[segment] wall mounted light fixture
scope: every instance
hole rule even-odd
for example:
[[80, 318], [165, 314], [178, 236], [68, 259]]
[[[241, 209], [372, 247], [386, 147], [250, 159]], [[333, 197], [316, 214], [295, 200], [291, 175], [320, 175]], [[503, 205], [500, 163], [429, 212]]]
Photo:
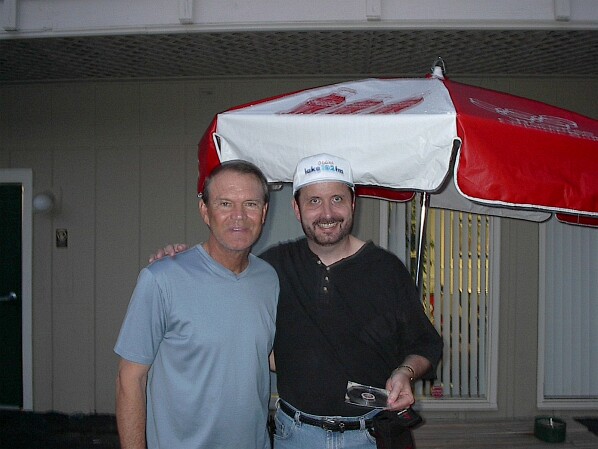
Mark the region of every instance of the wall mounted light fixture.
[[55, 212], [59, 209], [60, 199], [60, 192], [57, 193], [53, 190], [47, 190], [36, 194], [33, 198], [33, 209], [34, 213], [46, 213]]

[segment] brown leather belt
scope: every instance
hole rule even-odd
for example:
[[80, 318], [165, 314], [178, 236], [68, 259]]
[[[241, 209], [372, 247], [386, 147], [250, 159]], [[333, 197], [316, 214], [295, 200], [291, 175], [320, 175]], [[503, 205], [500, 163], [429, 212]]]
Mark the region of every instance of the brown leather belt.
[[[337, 432], [343, 432], [347, 430], [357, 430], [361, 428], [361, 425], [360, 421], [345, 421], [332, 418], [326, 418], [318, 419], [307, 416], [299, 412], [299, 421], [303, 423], [321, 428], [328, 431]], [[281, 410], [291, 418], [295, 418], [296, 410], [292, 408], [283, 401], [279, 401], [279, 406]], [[373, 426], [373, 420], [365, 420], [365, 425], [366, 429], [371, 429]]]

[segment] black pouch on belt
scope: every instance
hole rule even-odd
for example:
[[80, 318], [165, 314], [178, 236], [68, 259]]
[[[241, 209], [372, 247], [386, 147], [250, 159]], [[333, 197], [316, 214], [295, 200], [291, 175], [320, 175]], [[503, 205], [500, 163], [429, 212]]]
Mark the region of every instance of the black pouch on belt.
[[383, 410], [373, 418], [373, 433], [376, 440], [377, 449], [412, 449], [415, 447], [410, 429], [416, 426], [422, 422], [421, 416], [411, 408], [400, 411], [395, 411]]

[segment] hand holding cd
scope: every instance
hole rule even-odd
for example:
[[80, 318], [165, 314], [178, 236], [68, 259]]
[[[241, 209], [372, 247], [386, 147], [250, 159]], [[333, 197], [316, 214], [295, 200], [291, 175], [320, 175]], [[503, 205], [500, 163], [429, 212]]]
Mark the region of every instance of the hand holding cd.
[[347, 391], [345, 397], [345, 402], [355, 405], [366, 407], [384, 409], [387, 405], [388, 393], [386, 390], [374, 387], [364, 385], [353, 382], [348, 382], [347, 387]]

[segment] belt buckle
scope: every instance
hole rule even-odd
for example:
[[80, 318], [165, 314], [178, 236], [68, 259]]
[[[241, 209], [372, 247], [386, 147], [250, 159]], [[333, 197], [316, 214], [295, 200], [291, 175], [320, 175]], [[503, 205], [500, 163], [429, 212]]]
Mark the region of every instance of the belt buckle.
[[322, 427], [324, 430], [331, 431], [339, 431], [343, 433], [345, 429], [345, 424], [341, 421], [340, 423], [336, 420], [329, 418], [327, 418], [322, 421]]

